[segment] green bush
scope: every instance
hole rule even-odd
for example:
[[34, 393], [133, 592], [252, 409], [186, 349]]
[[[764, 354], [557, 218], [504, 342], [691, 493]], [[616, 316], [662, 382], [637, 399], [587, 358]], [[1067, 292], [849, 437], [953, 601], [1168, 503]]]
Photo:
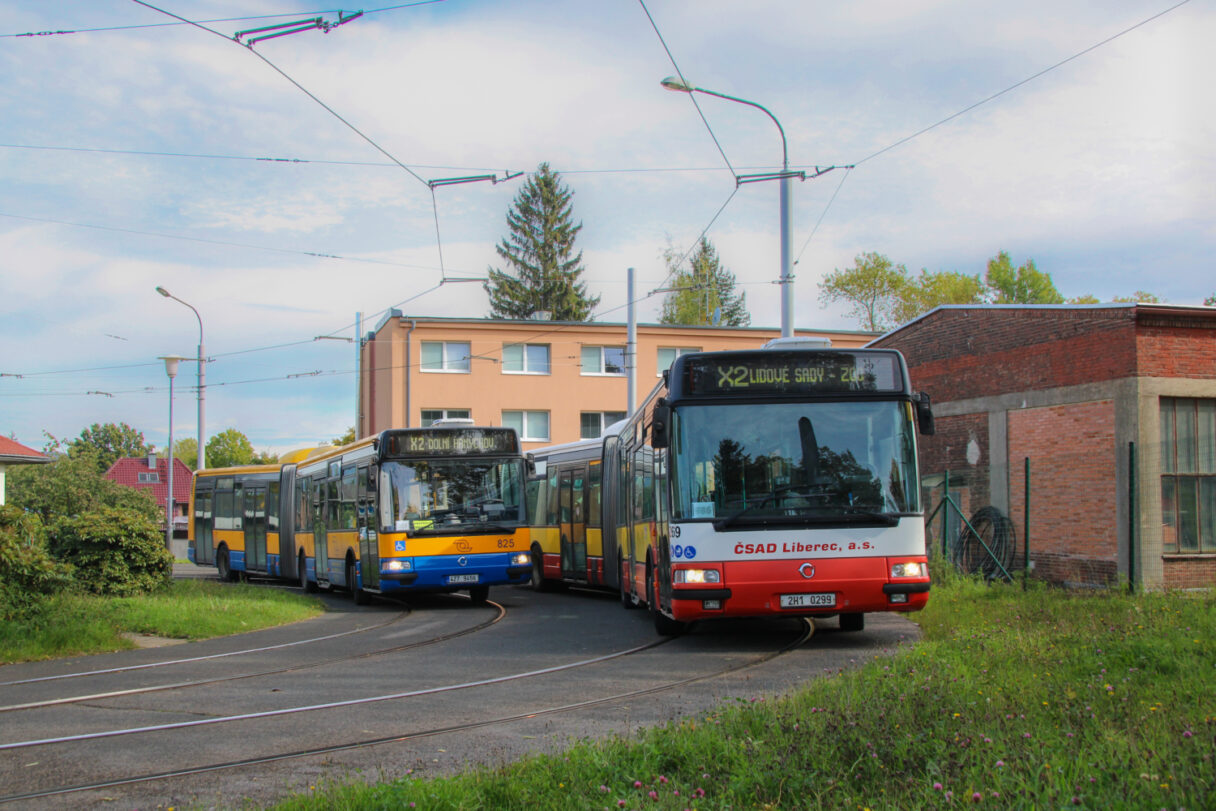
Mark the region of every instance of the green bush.
[[0, 619], [9, 620], [28, 613], [45, 596], [59, 591], [72, 582], [71, 568], [56, 561], [48, 554], [45, 543], [45, 531], [37, 515], [6, 504], [0, 507], [0, 585]]
[[123, 596], [154, 592], [171, 584], [173, 557], [165, 547], [164, 535], [148, 516], [137, 510], [103, 507], [97, 510], [74, 517], [61, 519], [53, 526], [50, 550], [55, 557], [75, 566], [77, 586], [97, 594]]

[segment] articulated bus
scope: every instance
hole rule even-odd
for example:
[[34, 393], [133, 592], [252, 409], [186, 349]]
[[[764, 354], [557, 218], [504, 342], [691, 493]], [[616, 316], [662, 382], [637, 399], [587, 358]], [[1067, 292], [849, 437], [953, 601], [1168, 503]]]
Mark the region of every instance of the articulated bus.
[[[682, 354], [631, 418], [612, 427], [604, 439], [534, 452], [533, 583], [577, 582], [618, 588], [625, 605], [646, 604], [661, 635], [681, 633], [691, 622], [721, 617], [839, 616], [842, 630], [862, 630], [865, 612], [919, 610], [926, 604], [930, 587], [919, 488], [916, 433], [933, 431], [928, 398], [912, 391], [903, 357], [893, 349], [778, 349]], [[539, 551], [545, 561], [538, 571], [534, 559]]]
[[206, 470], [196, 473], [192, 498], [191, 559], [197, 563], [215, 563], [222, 577], [233, 579], [247, 572], [295, 580], [307, 591], [338, 586], [349, 591], [357, 603], [365, 603], [372, 594], [467, 590], [475, 603], [487, 600], [490, 585], [527, 582], [531, 569], [524, 505], [525, 464], [514, 429], [450, 425], [391, 430], [343, 447], [319, 450], [279, 465]]

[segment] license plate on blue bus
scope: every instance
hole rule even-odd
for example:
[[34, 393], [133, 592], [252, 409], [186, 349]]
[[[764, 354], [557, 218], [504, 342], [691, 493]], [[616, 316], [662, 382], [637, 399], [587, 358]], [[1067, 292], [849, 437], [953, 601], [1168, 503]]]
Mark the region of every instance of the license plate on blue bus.
[[456, 584], [475, 583], [479, 582], [479, 574], [458, 574], [456, 575], [449, 575], [448, 580], [449, 584]]
[[780, 604], [782, 608], [801, 608], [824, 607], [834, 607], [836, 600], [836, 593], [808, 593], [804, 594], [784, 594], [780, 596]]

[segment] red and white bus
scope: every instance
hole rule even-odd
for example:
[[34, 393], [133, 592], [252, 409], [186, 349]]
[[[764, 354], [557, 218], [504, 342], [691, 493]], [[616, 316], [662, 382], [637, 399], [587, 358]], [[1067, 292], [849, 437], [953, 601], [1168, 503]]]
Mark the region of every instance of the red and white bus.
[[695, 621], [724, 617], [813, 616], [839, 615], [842, 630], [862, 630], [866, 612], [919, 610], [926, 605], [930, 587], [915, 435], [934, 431], [928, 397], [912, 391], [904, 358], [893, 349], [772, 349], [680, 355], [637, 412], [601, 443], [604, 585], [617, 585], [625, 603], [647, 604], [661, 635], [679, 634]]

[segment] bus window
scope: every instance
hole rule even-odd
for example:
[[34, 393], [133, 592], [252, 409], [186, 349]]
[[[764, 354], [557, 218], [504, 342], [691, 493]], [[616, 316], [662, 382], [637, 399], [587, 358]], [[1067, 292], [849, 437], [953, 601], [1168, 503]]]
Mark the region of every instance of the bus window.
[[592, 465], [589, 469], [587, 499], [587, 525], [594, 527], [601, 527], [602, 487], [601, 477], [602, 470], [600, 465]]

